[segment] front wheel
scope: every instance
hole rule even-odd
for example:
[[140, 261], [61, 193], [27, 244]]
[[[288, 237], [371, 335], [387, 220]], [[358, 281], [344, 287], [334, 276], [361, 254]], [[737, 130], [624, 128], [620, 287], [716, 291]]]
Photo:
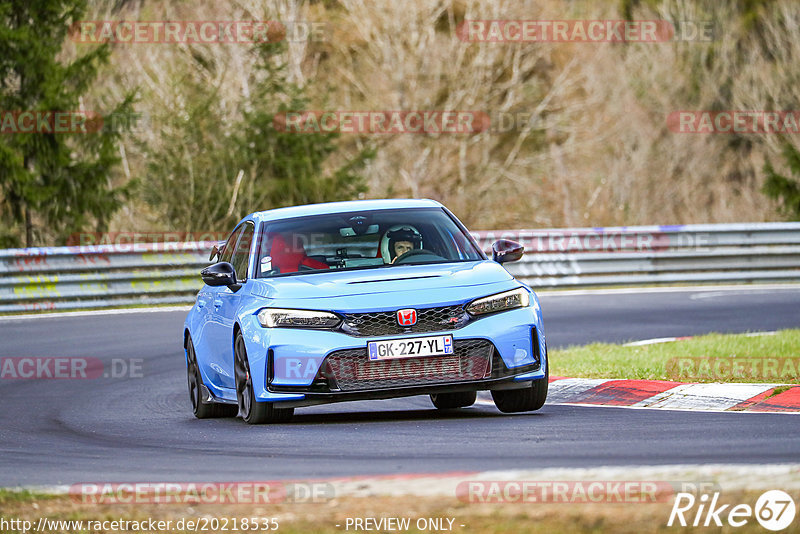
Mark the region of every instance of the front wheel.
[[238, 332], [235, 342], [235, 372], [236, 390], [239, 409], [239, 413], [247, 424], [257, 424], [287, 422], [293, 417], [294, 408], [276, 408], [271, 402], [257, 402], [255, 397], [252, 379], [244, 341], [242, 334]]
[[508, 413], [514, 413], [539, 410], [545, 403], [548, 391], [549, 367], [549, 358], [546, 362], [545, 376], [532, 382], [531, 386], [523, 389], [509, 390], [500, 390], [491, 392], [495, 405], [501, 412]]

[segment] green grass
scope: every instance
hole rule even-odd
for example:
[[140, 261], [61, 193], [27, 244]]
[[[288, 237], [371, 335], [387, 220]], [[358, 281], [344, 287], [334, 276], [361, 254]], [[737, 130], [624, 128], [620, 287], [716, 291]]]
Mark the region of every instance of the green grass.
[[12, 490], [0, 488], [0, 505], [4, 505], [10, 503], [23, 503], [40, 500], [56, 498], [56, 496], [48, 494], [33, 492], [26, 490]]
[[[404, 517], [411, 518], [409, 533], [431, 533], [435, 530], [416, 530], [417, 518], [451, 518], [455, 520], [453, 532], [464, 534], [520, 534], [577, 533], [598, 534], [606, 532], [625, 534], [691, 532], [707, 532], [710, 528], [668, 528], [665, 524], [672, 507], [672, 502], [635, 505], [622, 503], [581, 503], [570, 505], [558, 503], [539, 503], [535, 505], [505, 504], [470, 504], [458, 501], [455, 497], [407, 496], [394, 497], [374, 496], [368, 498], [340, 497], [326, 504], [310, 503], [304, 504], [282, 503], [267, 507], [251, 505], [180, 505], [176, 504], [122, 505], [83, 505], [72, 502], [68, 496], [19, 498], [0, 507], [0, 514], [7, 519], [23, 519], [36, 525], [40, 517], [56, 520], [112, 520], [145, 521], [150, 518], [157, 520], [171, 520], [173, 526], [181, 519], [213, 518], [276, 517], [279, 521], [278, 532], [288, 534], [341, 534], [347, 518]], [[720, 504], [756, 503], [760, 491], [725, 491], [720, 498]], [[746, 525], [735, 529], [736, 534], [746, 534], [765, 531], [752, 519]], [[799, 498], [797, 490], [787, 490], [795, 501]], [[173, 528], [162, 532], [185, 532]], [[20, 531], [0, 530], [8, 533]], [[115, 530], [105, 532], [127, 532]]]
[[700, 382], [760, 382], [796, 384], [800, 383], [800, 329], [779, 331], [776, 335], [752, 336], [741, 334], [710, 334], [686, 340], [636, 347], [597, 343], [585, 346], [550, 351], [550, 375], [571, 377], [670, 380]]

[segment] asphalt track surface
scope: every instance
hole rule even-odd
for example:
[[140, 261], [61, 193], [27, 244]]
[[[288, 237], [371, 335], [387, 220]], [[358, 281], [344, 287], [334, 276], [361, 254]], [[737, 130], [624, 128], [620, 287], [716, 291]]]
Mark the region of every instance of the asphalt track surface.
[[[492, 406], [478, 405], [453, 414], [437, 414], [427, 397], [350, 403], [298, 409], [292, 424], [248, 426], [239, 419], [197, 420], [190, 413], [181, 343], [181, 327], [186, 312], [154, 312], [70, 317], [0, 320], [0, 355], [7, 357], [40, 356], [92, 356], [108, 362], [113, 358], [143, 360], [141, 378], [78, 380], [0, 380], [0, 486], [70, 484], [78, 482], [215, 481], [315, 478], [357, 475], [467, 471], [548, 467], [730, 463], [795, 463], [800, 455], [800, 416], [775, 414], [708, 413], [551, 405], [531, 414], [503, 415]], [[800, 286], [743, 290], [689, 289], [676, 292], [635, 292], [624, 294], [543, 295], [542, 304], [550, 347], [599, 341], [619, 342], [657, 337], [722, 332], [760, 331], [800, 327]]]

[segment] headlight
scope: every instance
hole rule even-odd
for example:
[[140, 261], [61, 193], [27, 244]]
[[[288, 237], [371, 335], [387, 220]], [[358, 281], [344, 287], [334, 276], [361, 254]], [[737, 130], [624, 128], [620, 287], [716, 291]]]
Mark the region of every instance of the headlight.
[[467, 312], [473, 315], [479, 315], [503, 311], [528, 306], [530, 302], [530, 294], [523, 288], [518, 288], [513, 290], [486, 297], [477, 299], [469, 304], [466, 308]]
[[339, 317], [333, 313], [322, 311], [302, 310], [271, 308], [264, 308], [258, 314], [258, 318], [262, 326], [267, 327], [283, 327], [312, 328], [323, 329], [336, 327], [342, 321]]

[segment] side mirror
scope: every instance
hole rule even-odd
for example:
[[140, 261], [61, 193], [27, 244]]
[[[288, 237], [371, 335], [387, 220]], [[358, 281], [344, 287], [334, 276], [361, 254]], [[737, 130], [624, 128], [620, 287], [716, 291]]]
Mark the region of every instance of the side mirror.
[[524, 247], [520, 244], [514, 241], [503, 239], [495, 241], [492, 245], [493, 260], [499, 263], [511, 262], [519, 260], [523, 255], [524, 251]]
[[228, 262], [219, 262], [205, 268], [201, 272], [201, 276], [205, 284], [212, 286], [233, 286], [237, 285], [234, 267]]

